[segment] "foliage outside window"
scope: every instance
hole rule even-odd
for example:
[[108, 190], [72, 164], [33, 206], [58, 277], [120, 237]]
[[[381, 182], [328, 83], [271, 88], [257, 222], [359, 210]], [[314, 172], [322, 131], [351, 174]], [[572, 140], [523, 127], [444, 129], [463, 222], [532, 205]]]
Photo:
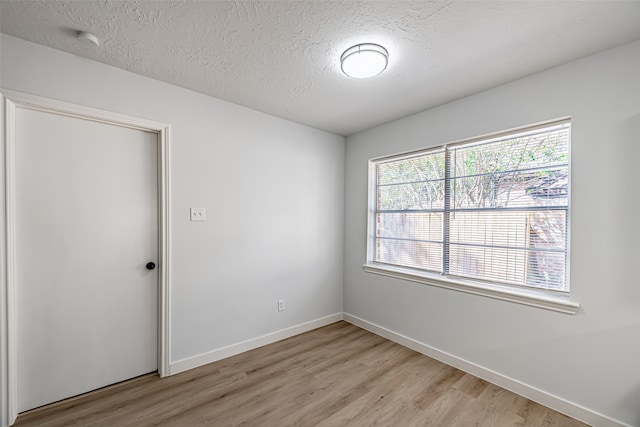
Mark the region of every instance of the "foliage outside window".
[[385, 265], [440, 274], [444, 276], [568, 293], [568, 237], [570, 173], [569, 168], [570, 122], [566, 120], [491, 137], [437, 147], [418, 152], [372, 160], [370, 237], [368, 264]]

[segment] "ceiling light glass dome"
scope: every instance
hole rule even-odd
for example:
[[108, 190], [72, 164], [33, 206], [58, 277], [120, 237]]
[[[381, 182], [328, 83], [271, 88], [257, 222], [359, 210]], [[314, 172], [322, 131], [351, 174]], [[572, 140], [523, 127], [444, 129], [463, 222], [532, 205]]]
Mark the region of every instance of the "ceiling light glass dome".
[[343, 72], [348, 76], [356, 78], [367, 78], [375, 76], [379, 74], [385, 70], [388, 64], [388, 51], [380, 45], [369, 43], [355, 45], [351, 47], [344, 52], [341, 57], [341, 67]]

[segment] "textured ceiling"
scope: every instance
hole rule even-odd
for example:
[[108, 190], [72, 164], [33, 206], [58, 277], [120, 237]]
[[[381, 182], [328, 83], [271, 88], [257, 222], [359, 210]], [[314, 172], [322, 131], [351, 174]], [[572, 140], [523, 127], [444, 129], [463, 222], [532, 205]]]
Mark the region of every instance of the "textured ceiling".
[[[324, 130], [345, 135], [483, 90], [555, 65], [640, 38], [640, 1], [441, 1], [419, 2], [397, 1], [110, 1], [15, 1], [1, 0], [0, 32], [65, 51]], [[372, 42], [384, 45], [390, 53], [390, 65], [384, 73], [374, 79], [358, 80], [347, 78], [340, 71], [339, 57], [345, 49], [358, 42]], [[86, 45], [74, 38], [77, 30], [92, 31], [102, 41], [99, 49]]]

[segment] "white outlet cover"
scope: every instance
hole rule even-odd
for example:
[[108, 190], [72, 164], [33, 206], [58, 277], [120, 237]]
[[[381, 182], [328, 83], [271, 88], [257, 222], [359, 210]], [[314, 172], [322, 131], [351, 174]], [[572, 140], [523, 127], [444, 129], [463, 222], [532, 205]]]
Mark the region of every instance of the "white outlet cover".
[[206, 212], [205, 208], [190, 208], [190, 213], [191, 221], [205, 221], [206, 217]]

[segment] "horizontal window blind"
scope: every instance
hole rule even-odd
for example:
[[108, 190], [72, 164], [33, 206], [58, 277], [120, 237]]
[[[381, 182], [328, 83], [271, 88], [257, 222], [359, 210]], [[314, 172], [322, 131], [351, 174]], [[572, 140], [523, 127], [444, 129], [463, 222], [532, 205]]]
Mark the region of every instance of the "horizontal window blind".
[[376, 243], [375, 254], [377, 262], [432, 271], [439, 271], [442, 265], [443, 255], [443, 231], [445, 184], [445, 149], [438, 149], [417, 156], [384, 162], [376, 165]]
[[373, 262], [429, 271], [452, 276], [512, 285], [568, 292], [567, 267], [569, 207], [569, 169], [570, 123], [566, 121], [492, 138], [440, 147], [407, 156], [387, 158], [374, 163], [375, 194], [374, 209], [375, 225]]

